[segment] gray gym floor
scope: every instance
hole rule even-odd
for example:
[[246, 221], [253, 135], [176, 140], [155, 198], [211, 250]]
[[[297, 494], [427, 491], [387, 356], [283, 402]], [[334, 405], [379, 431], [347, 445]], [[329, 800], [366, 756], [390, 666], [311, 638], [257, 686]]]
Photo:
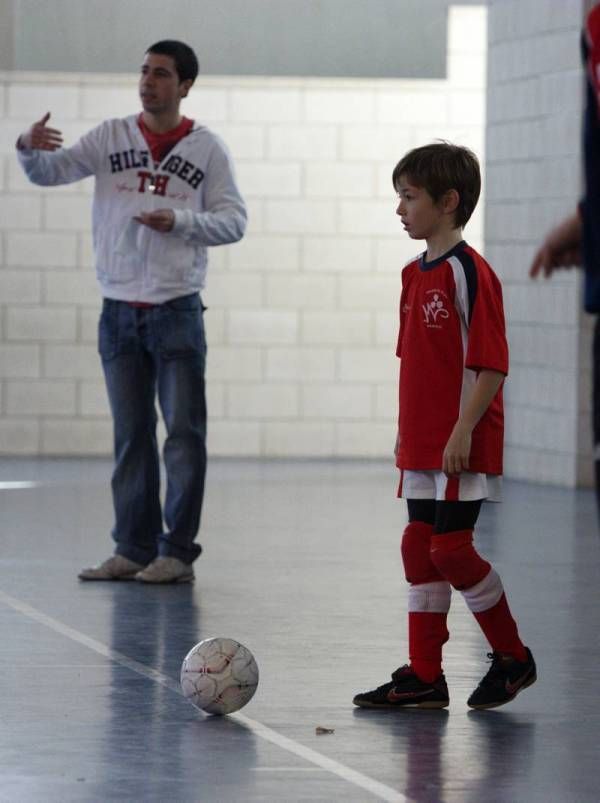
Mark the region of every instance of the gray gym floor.
[[[201, 801], [220, 803], [239, 801], [430, 801], [488, 803], [597, 801], [600, 722], [597, 679], [600, 654], [600, 546], [593, 493], [506, 482], [504, 504], [484, 506], [477, 537], [480, 550], [500, 572], [524, 639], [538, 660], [538, 682], [506, 707], [486, 712], [469, 712], [465, 701], [487, 668], [485, 642], [458, 594], [454, 598], [444, 662], [452, 700], [448, 711], [368, 712], [352, 707], [352, 694], [387, 681], [390, 672], [406, 660], [406, 590], [400, 564], [399, 540], [406, 518], [404, 503], [395, 499], [396, 475], [392, 464], [375, 462], [211, 461], [201, 539], [206, 551], [196, 564], [195, 586], [154, 587], [131, 583], [79, 583], [77, 569], [108, 556], [111, 550], [110, 462], [99, 460], [0, 460], [1, 585], [0, 598], [0, 801]], [[182, 657], [197, 641], [216, 634], [236, 638], [254, 651], [262, 677], [255, 697], [240, 713], [222, 718], [207, 717], [180, 696], [178, 680]], [[318, 725], [335, 732], [317, 736]]]

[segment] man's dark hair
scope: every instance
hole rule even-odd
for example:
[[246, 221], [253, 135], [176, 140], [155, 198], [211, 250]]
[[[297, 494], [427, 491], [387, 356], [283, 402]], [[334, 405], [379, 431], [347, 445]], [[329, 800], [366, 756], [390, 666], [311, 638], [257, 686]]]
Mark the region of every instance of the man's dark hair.
[[151, 53], [169, 56], [174, 60], [175, 66], [180, 82], [187, 80], [195, 80], [199, 71], [199, 64], [195, 53], [192, 48], [182, 42], [175, 40], [161, 40], [148, 48], [146, 53]]
[[415, 186], [424, 188], [436, 203], [450, 190], [455, 189], [459, 196], [459, 201], [455, 214], [456, 228], [464, 226], [470, 218], [479, 198], [481, 187], [481, 179], [479, 163], [474, 153], [468, 148], [441, 141], [411, 150], [401, 159], [393, 170], [392, 177], [394, 188], [398, 191], [401, 177]]

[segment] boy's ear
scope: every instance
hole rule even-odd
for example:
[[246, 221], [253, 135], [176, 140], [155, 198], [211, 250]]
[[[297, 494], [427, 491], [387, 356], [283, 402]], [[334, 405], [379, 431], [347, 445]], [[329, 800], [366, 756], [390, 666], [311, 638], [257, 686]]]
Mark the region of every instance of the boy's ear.
[[450, 214], [455, 212], [459, 204], [460, 200], [460, 196], [457, 190], [453, 189], [449, 189], [444, 195], [442, 199], [442, 203], [444, 212]]

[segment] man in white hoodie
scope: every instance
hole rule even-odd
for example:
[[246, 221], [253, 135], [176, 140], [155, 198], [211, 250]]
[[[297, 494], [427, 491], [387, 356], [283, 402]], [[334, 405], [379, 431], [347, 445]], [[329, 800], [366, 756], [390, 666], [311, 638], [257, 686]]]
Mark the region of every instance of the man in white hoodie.
[[[202, 550], [195, 540], [199, 528], [206, 467], [205, 341], [200, 291], [204, 285], [208, 247], [241, 240], [246, 226], [246, 209], [235, 181], [231, 159], [223, 142], [213, 132], [180, 115], [180, 102], [187, 96], [199, 70], [194, 50], [180, 42], [165, 39], [149, 48], [142, 63], [139, 90], [143, 111], [137, 115], [104, 121], [69, 148], [63, 148], [61, 131], [49, 126], [49, 112], [18, 138], [17, 147], [20, 163], [31, 181], [44, 186], [70, 183], [94, 174], [93, 233], [97, 276], [104, 300], [99, 327], [99, 347], [114, 424], [115, 467], [112, 479], [115, 524], [112, 535], [116, 545], [113, 555], [99, 565], [81, 570], [80, 580], [137, 580], [149, 583], [191, 582], [194, 578], [193, 563]], [[163, 517], [159, 495], [159, 459], [156, 437], [156, 397], [168, 432], [163, 451], [167, 482]]]

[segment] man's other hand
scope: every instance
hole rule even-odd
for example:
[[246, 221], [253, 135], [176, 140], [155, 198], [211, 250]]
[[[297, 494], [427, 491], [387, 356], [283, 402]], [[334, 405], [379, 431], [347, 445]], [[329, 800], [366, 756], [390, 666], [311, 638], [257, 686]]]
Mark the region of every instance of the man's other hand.
[[174, 213], [172, 209], [160, 209], [150, 212], [143, 212], [133, 218], [139, 223], [159, 232], [167, 233], [171, 231], [173, 227], [175, 218]]

